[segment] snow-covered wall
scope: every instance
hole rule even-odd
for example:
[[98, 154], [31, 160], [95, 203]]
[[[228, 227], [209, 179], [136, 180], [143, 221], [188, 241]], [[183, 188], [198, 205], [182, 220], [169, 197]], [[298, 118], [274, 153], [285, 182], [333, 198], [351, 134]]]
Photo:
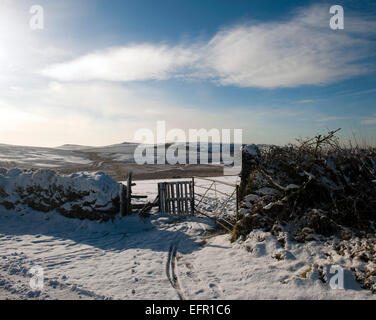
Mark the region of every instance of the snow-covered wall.
[[53, 170], [23, 171], [16, 169], [7, 170], [0, 168], [0, 204], [8, 209], [15, 209], [19, 206], [27, 206], [35, 210], [46, 212], [55, 210], [68, 217], [95, 220], [102, 219], [106, 220], [118, 213], [120, 208], [119, 199], [119, 184], [114, 180], [102, 172], [89, 173], [85, 172], [69, 175], [59, 175]]

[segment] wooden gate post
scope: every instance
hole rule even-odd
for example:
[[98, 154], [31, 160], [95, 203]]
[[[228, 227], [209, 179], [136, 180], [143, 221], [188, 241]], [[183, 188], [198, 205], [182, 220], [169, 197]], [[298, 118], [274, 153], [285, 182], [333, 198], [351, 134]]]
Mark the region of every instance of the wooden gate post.
[[237, 183], [236, 188], [236, 222], [240, 221], [239, 220], [239, 186]]
[[132, 172], [129, 172], [127, 180], [127, 184], [125, 192], [125, 204], [124, 215], [128, 215], [132, 214], [131, 196], [132, 192], [131, 188], [132, 186]]
[[158, 183], [158, 187], [159, 201], [159, 208], [160, 212], [166, 213], [166, 184], [162, 182], [160, 183]]
[[162, 209], [161, 200], [161, 183], [158, 183], [158, 191], [159, 203], [158, 201], [159, 205], [159, 211], [160, 213]]
[[191, 214], [194, 215], [195, 215], [195, 191], [194, 187], [195, 185], [195, 181], [194, 177], [192, 177], [192, 181], [191, 194]]
[[125, 202], [126, 194], [125, 190], [126, 188], [121, 182], [119, 185], [119, 193], [120, 211], [120, 215], [123, 216], [125, 215], [125, 210], [126, 204]]

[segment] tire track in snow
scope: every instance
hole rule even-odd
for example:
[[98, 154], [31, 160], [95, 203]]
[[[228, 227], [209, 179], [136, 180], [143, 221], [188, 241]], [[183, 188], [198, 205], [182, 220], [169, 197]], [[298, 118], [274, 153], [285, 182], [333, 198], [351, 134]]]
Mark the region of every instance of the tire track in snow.
[[185, 300], [185, 298], [179, 282], [178, 274], [177, 269], [177, 261], [176, 257], [177, 251], [177, 244], [173, 242], [172, 242], [170, 246], [166, 267], [166, 275], [172, 286], [176, 291], [180, 300]]
[[[224, 295], [224, 293], [217, 283], [206, 281], [199, 277], [199, 272], [189, 260], [189, 255], [177, 256], [177, 249], [179, 240], [173, 240], [170, 246], [166, 268], [166, 274], [172, 286], [177, 292], [178, 295], [181, 300], [191, 299], [189, 293], [191, 286], [185, 287], [184, 283], [186, 279], [194, 283], [194, 286], [197, 287], [197, 291], [209, 293], [210, 297], [209, 299], [221, 299]], [[188, 222], [185, 228], [185, 233], [191, 236], [202, 238], [202, 236], [206, 234], [209, 229], [203, 224], [199, 223], [201, 231], [197, 235], [197, 228], [192, 222]], [[181, 278], [177, 275], [179, 274], [177, 266], [179, 261], [183, 270], [179, 270]], [[192, 298], [196, 298], [197, 294], [192, 294]], [[188, 270], [188, 272], [183, 272], [184, 268]], [[191, 232], [194, 230], [195, 228], [195, 232]]]

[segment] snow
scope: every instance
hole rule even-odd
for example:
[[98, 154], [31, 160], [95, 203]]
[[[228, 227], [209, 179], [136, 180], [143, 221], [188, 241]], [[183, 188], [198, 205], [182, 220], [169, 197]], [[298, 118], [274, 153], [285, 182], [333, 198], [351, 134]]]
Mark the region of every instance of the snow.
[[[294, 243], [287, 241], [286, 249], [282, 249], [280, 243], [269, 233], [256, 230], [245, 241], [241, 241], [231, 246], [228, 241], [228, 236], [224, 235], [213, 238], [209, 245], [202, 250], [195, 252], [189, 258], [195, 265], [196, 270], [200, 270], [200, 276], [221, 289], [221, 298], [230, 299], [369, 299], [376, 299], [369, 291], [361, 289], [359, 285], [355, 280], [349, 268], [351, 264], [326, 246], [319, 242], [310, 242], [303, 244]], [[312, 266], [316, 264], [323, 265], [328, 274], [331, 265], [341, 265], [345, 268], [344, 278], [345, 290], [333, 290], [328, 283], [324, 283], [320, 280], [317, 268]], [[283, 260], [277, 259], [278, 254], [285, 256]], [[305, 278], [301, 277], [303, 273], [310, 269]], [[330, 261], [327, 257], [332, 257]]]
[[254, 157], [259, 158], [261, 157], [261, 154], [258, 146], [253, 144], [252, 145], [248, 145], [244, 147], [244, 151], [248, 154]]
[[56, 147], [56, 149], [67, 150], [73, 151], [89, 149], [90, 149], [95, 147], [86, 146], [82, 145], [68, 144], [64, 144], [64, 145]]
[[[0, 261], [0, 273], [3, 278], [7, 278], [11, 267], [17, 264], [17, 270], [11, 270], [12, 275], [16, 275], [21, 284], [13, 283], [14, 291], [28, 295], [31, 290], [27, 288], [29, 279], [25, 273], [32, 265], [39, 265], [43, 267], [46, 278], [46, 288], [50, 290], [49, 281], [61, 283], [66, 288], [77, 288], [83, 291], [92, 292], [92, 296], [119, 299], [126, 299], [159, 298], [163, 299], [176, 298], [175, 291], [171, 286], [165, 274], [166, 256], [171, 242], [179, 239], [182, 244], [181, 249], [189, 251], [199, 246], [194, 239], [206, 229], [210, 228], [211, 222], [196, 218], [189, 221], [180, 222], [177, 227], [171, 224], [169, 216], [160, 215], [147, 221], [142, 221], [136, 216], [119, 219], [112, 223], [101, 223], [68, 219], [53, 213], [46, 215], [36, 212], [23, 212], [19, 213], [1, 210], [0, 219], [0, 246], [3, 257]], [[57, 299], [60, 292], [55, 292]], [[50, 291], [50, 297], [54, 297]]]
[[101, 219], [108, 219], [115, 215], [120, 211], [119, 205], [119, 198], [120, 184], [102, 172], [89, 173], [84, 172], [68, 175], [59, 175], [53, 170], [21, 171], [18, 169], [12, 169], [8, 171], [5, 169], [0, 169], [0, 204], [9, 209], [14, 209], [21, 210], [29, 208], [46, 212], [53, 210], [58, 211], [66, 216], [78, 218]]
[[[71, 219], [62, 216], [56, 212], [43, 213], [24, 208], [9, 211], [0, 206], [0, 298], [21, 299], [161, 299], [166, 300], [181, 299], [375, 299], [371, 292], [360, 288], [351, 271], [354, 262], [346, 256], [339, 255], [328, 242], [317, 241], [298, 243], [291, 241], [288, 236], [280, 240], [266, 232], [255, 230], [247, 237], [234, 243], [229, 242], [229, 235], [220, 233], [210, 218], [190, 217], [185, 219], [158, 213], [153, 214], [150, 218], [142, 219], [134, 215], [105, 222]], [[345, 290], [335, 290], [321, 280], [323, 273], [328, 279], [332, 276], [329, 272], [331, 265], [340, 265], [345, 269]], [[44, 289], [39, 291], [31, 291], [29, 269], [36, 264], [44, 268]], [[157, 192], [156, 181], [136, 181], [135, 194], [148, 194], [152, 200]], [[224, 177], [225, 182], [234, 182], [234, 178]], [[20, 176], [15, 170], [9, 175]], [[202, 179], [199, 183], [211, 183]], [[171, 249], [176, 248], [176, 257]], [[171, 275], [176, 275], [175, 281]]]
[[[78, 166], [95, 166], [97, 161], [132, 163], [136, 163], [134, 158], [136, 149], [139, 145], [142, 151], [146, 151], [145, 160], [149, 163], [154, 163], [154, 161], [164, 162], [164, 155], [154, 155], [156, 146], [165, 147], [166, 151], [171, 144], [162, 145], [129, 143], [121, 143], [112, 145], [95, 147], [67, 144], [54, 148], [38, 147], [20, 146], [0, 144], [0, 163], [4, 163], [8, 165], [21, 166], [29, 168], [32, 167], [55, 168], [69, 166], [67, 167]], [[207, 146], [203, 142], [200, 146], [203, 153], [207, 153], [212, 155], [212, 164], [220, 164], [221, 148], [225, 151], [229, 149], [229, 145], [222, 145], [215, 143]], [[196, 147], [189, 150], [190, 156], [197, 159], [198, 157]], [[186, 143], [179, 143], [181, 150], [185, 149]], [[237, 144], [234, 148], [238, 148]]]
[[64, 165], [87, 165], [92, 163], [88, 156], [82, 153], [73, 152], [79, 149], [66, 149], [35, 147], [19, 146], [0, 144], [0, 162], [15, 162], [19, 164], [34, 166], [52, 167], [58, 167]]
[[86, 202], [94, 202], [98, 205], [103, 205], [108, 203], [118, 195], [119, 191], [119, 186], [117, 182], [102, 172], [98, 172], [92, 173], [84, 172], [68, 175], [58, 175], [53, 171], [49, 170], [27, 171], [22, 171], [16, 168], [10, 170], [2, 169], [0, 172], [0, 188], [9, 195], [4, 199], [13, 202], [19, 198], [19, 194], [28, 190], [28, 188], [37, 188], [45, 191], [47, 195], [52, 185], [56, 189], [60, 189], [66, 191], [73, 190], [76, 192], [89, 193], [81, 199], [81, 205]]

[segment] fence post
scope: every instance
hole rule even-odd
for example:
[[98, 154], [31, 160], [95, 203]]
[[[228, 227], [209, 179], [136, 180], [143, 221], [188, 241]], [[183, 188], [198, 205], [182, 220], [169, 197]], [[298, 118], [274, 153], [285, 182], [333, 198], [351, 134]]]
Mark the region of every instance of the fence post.
[[192, 177], [192, 181], [191, 196], [191, 211], [192, 215], [195, 215], [195, 192], [194, 188], [195, 184], [195, 179], [196, 178]]
[[165, 213], [166, 213], [166, 183], [160, 182], [162, 183], [158, 183], [159, 202], [159, 206], [160, 212]]
[[120, 215], [123, 216], [125, 215], [125, 187], [121, 182], [119, 185], [119, 194], [120, 210]]
[[239, 220], [239, 186], [237, 183], [236, 188], [236, 222], [240, 221]]
[[161, 186], [160, 188], [161, 183], [158, 183], [158, 189], [159, 203], [159, 212], [161, 212]]
[[128, 215], [132, 214], [131, 196], [132, 190], [131, 192], [132, 180], [132, 172], [129, 172], [127, 180], [127, 183], [125, 195], [125, 204], [124, 215]]

